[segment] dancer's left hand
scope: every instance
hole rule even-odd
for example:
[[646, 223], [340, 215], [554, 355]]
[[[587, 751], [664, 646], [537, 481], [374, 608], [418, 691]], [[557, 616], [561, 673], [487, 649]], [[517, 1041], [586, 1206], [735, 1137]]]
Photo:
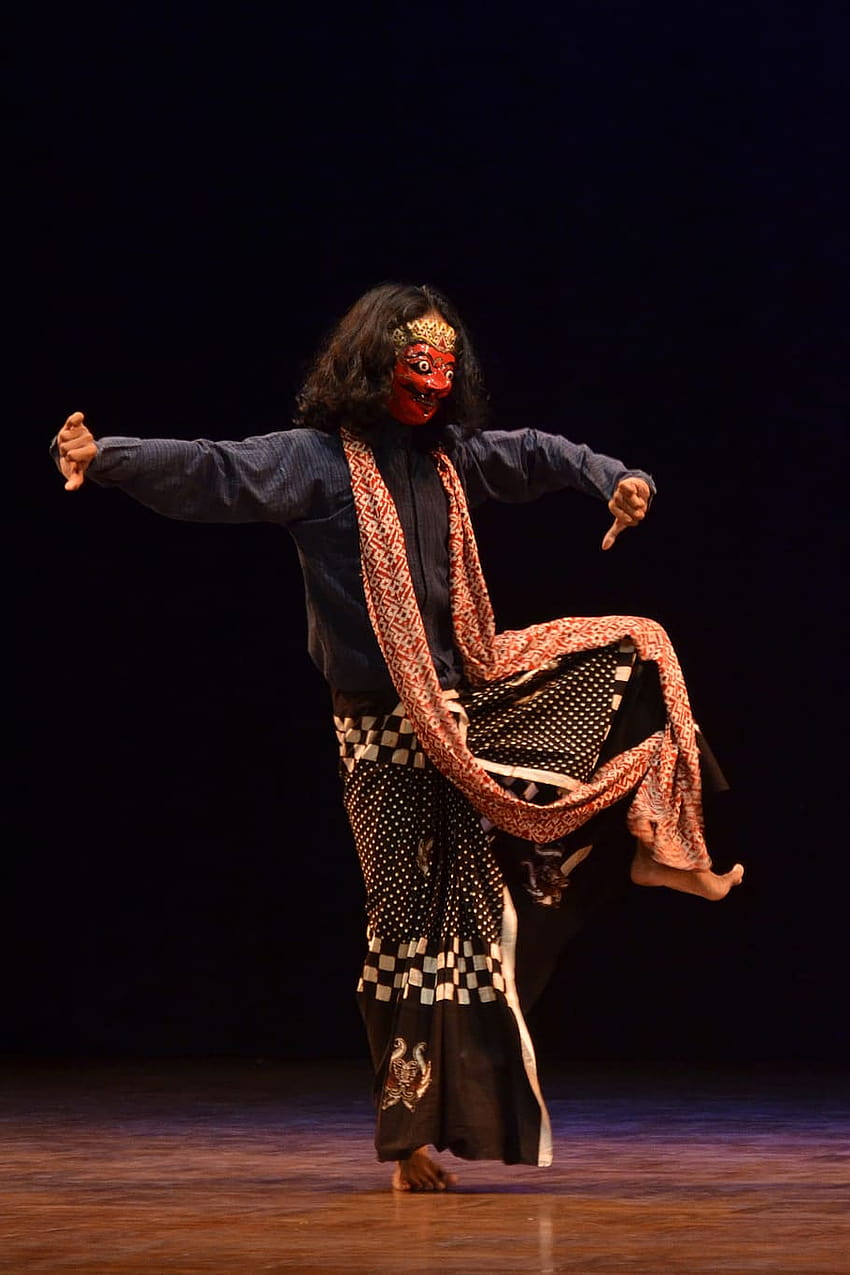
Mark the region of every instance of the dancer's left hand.
[[650, 490], [647, 483], [638, 478], [630, 477], [620, 481], [608, 506], [615, 520], [602, 541], [602, 550], [610, 549], [621, 532], [627, 528], [638, 525], [645, 517], [649, 506]]

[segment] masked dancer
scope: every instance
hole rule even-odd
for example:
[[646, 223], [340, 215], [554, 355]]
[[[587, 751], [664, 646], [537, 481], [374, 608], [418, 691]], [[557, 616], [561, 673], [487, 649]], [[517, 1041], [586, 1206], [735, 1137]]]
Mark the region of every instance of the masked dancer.
[[339, 744], [343, 795], [364, 876], [368, 946], [358, 992], [375, 1071], [378, 1159], [392, 1162], [398, 1190], [443, 1190], [456, 1180], [430, 1153], [431, 1146], [463, 1158], [546, 1165], [552, 1160], [551, 1134], [526, 1018], [567, 938], [576, 931], [615, 861], [619, 829], [628, 829], [628, 870], [633, 881], [721, 900], [742, 879], [742, 867], [715, 874], [703, 838], [700, 783], [711, 760], [695, 726], [679, 664], [664, 629], [642, 616], [566, 618], [511, 632], [496, 631], [469, 513], [485, 501], [524, 502], [556, 490], [575, 490], [605, 502], [614, 517], [602, 549], [644, 519], [656, 489], [649, 474], [561, 437], [531, 429], [483, 429], [485, 397], [479, 367], [464, 323], [448, 300], [430, 288], [385, 283], [362, 296], [339, 322], [317, 356], [299, 396], [295, 428], [235, 442], [93, 437], [79, 411], [68, 418], [53, 447], [69, 491], [91, 481], [116, 488], [167, 517], [204, 522], [266, 522], [286, 527], [295, 541], [305, 581], [310, 655], [329, 684]]

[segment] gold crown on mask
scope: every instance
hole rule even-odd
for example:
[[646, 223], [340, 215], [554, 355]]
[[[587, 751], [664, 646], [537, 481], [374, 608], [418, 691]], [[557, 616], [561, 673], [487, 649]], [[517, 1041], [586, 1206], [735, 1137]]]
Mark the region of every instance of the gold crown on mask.
[[416, 341], [423, 341], [443, 352], [453, 352], [456, 340], [456, 330], [441, 318], [430, 316], [425, 316], [413, 320], [395, 329], [391, 335], [396, 350], [400, 350]]

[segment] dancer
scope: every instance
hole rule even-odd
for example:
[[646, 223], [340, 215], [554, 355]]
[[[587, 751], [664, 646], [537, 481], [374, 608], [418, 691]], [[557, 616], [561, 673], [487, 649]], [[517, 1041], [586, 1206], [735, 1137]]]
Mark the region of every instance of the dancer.
[[742, 879], [742, 867], [714, 874], [702, 835], [699, 742], [675, 653], [661, 627], [641, 617], [567, 618], [514, 633], [496, 633], [468, 511], [489, 498], [514, 503], [568, 487], [605, 500], [614, 518], [602, 549], [645, 518], [655, 488], [649, 475], [562, 438], [528, 429], [507, 432], [482, 429], [484, 396], [479, 368], [465, 326], [449, 301], [431, 288], [386, 284], [367, 292], [343, 317], [320, 352], [300, 393], [295, 429], [235, 442], [93, 438], [80, 412], [68, 418], [54, 446], [69, 491], [90, 480], [116, 487], [165, 516], [198, 521], [264, 521], [286, 526], [295, 540], [305, 580], [310, 653], [331, 688], [345, 801], [365, 880], [368, 947], [358, 991], [375, 1070], [378, 1159], [395, 1162], [393, 1185], [400, 1190], [443, 1190], [455, 1180], [427, 1153], [430, 1145], [463, 1158], [542, 1164], [551, 1162], [551, 1134], [524, 1015], [577, 921], [582, 893], [609, 863], [613, 826], [626, 824], [637, 845], [631, 864], [632, 880], [720, 900]]

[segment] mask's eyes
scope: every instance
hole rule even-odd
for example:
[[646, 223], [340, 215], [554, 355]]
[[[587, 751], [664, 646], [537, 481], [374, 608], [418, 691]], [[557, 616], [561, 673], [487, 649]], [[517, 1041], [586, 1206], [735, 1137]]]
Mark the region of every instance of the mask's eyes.
[[422, 357], [415, 360], [414, 367], [416, 371], [423, 375], [428, 375], [431, 371], [431, 362], [426, 358]]
[[454, 371], [452, 368], [448, 368], [445, 372], [446, 379], [451, 382], [454, 378]]

